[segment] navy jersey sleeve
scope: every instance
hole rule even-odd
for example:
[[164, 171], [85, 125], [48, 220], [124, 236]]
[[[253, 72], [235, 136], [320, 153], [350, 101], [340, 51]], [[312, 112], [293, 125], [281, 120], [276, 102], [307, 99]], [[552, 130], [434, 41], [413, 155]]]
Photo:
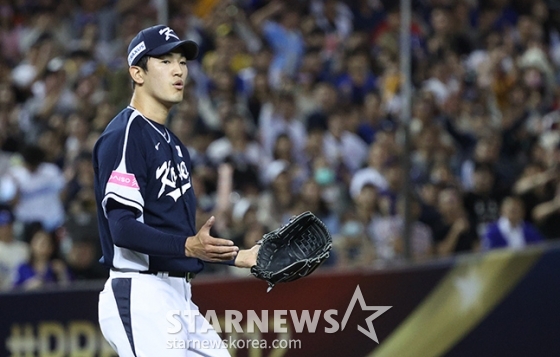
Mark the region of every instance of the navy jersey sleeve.
[[114, 244], [117, 246], [152, 255], [178, 257], [185, 257], [185, 244], [187, 237], [168, 234], [157, 230], [136, 220], [133, 211], [117, 203], [109, 202], [108, 211], [108, 220], [110, 229]]
[[141, 217], [144, 209], [144, 198], [147, 176], [147, 167], [148, 167], [143, 135], [141, 128], [137, 120], [131, 118], [126, 127], [124, 135], [118, 136], [117, 135], [107, 138], [100, 154], [103, 156], [105, 162], [113, 163], [110, 174], [103, 176], [108, 177], [105, 187], [104, 197], [102, 203], [105, 215], [107, 218], [107, 207], [108, 201], [112, 199], [121, 204], [135, 209], [137, 217]]

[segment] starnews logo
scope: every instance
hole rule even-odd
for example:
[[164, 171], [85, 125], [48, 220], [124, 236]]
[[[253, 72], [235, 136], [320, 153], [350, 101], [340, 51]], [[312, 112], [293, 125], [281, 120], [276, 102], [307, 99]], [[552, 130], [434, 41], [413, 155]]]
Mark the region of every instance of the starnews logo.
[[269, 321], [269, 310], [260, 310], [260, 315], [254, 310], [248, 310], [245, 315], [245, 330], [241, 325], [244, 315], [241, 311], [233, 310], [226, 310], [223, 318], [219, 319], [214, 310], [208, 310], [204, 316], [208, 323], [201, 328], [196, 329], [195, 319], [202, 314], [198, 311], [184, 310], [170, 310], [166, 315], [166, 319], [170, 324], [167, 330], [167, 334], [178, 334], [185, 328], [191, 333], [205, 333], [212, 329], [219, 333], [252, 333], [256, 331], [263, 333], [273, 332], [283, 334], [288, 333], [287, 316], [291, 317], [292, 324], [296, 333], [301, 333], [305, 331], [316, 334], [321, 317], [329, 325], [324, 328], [324, 332], [330, 334], [345, 330], [351, 314], [357, 302], [362, 310], [374, 312], [365, 319], [367, 329], [357, 324], [357, 330], [377, 343], [379, 343], [373, 324], [374, 320], [389, 310], [393, 306], [367, 306], [358, 284], [353, 295], [340, 323], [336, 318], [339, 314], [338, 310], [332, 309], [324, 311], [316, 310], [312, 313], [308, 310], [273, 310], [273, 320]]

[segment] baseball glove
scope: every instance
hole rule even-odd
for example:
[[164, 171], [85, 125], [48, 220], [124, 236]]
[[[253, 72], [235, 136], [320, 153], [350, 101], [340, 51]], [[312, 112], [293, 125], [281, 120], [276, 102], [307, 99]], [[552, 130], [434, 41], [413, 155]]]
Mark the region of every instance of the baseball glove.
[[257, 255], [256, 265], [251, 268], [251, 272], [255, 277], [267, 281], [269, 286], [267, 292], [271, 290], [276, 283], [293, 281], [310, 274], [326, 260], [332, 247], [332, 238], [323, 222], [311, 212], [304, 212], [294, 217], [285, 225], [264, 235], [262, 239], [257, 243], [261, 245]]

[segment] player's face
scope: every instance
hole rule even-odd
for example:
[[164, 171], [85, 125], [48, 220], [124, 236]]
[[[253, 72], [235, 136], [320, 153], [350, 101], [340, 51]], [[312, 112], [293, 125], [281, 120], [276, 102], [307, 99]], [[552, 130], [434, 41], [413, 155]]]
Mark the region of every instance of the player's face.
[[182, 54], [173, 52], [163, 56], [150, 58], [148, 62], [148, 70], [146, 73], [146, 84], [152, 96], [161, 102], [169, 105], [173, 105], [182, 101], [188, 72], [186, 59]]

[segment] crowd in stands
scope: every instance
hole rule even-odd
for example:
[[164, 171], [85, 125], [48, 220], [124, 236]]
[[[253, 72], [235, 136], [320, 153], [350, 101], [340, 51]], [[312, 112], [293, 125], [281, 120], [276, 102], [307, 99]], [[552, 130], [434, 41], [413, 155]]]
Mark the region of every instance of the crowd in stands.
[[[201, 46], [198, 59], [189, 63], [189, 78], [184, 101], [173, 109], [167, 124], [189, 149], [193, 165], [190, 175], [198, 200], [198, 227], [211, 215], [218, 217], [212, 235], [234, 240], [241, 247], [251, 246], [265, 233], [285, 223], [292, 216], [308, 209], [320, 217], [333, 235], [334, 251], [326, 265], [345, 267], [387, 266], [405, 261], [403, 185], [408, 174], [411, 180], [411, 260], [416, 261], [505, 247], [516, 249], [560, 237], [560, 3], [553, 0], [414, 0], [411, 33], [413, 98], [411, 118], [403, 122], [399, 66], [400, 9], [396, 0], [168, 0], [169, 26], [183, 38], [193, 39]], [[107, 270], [100, 266], [91, 153], [97, 138], [115, 114], [127, 106], [132, 90], [126, 58], [128, 42], [143, 28], [157, 23], [157, 0], [3, 0], [0, 9], [0, 289], [33, 289], [52, 282], [105, 278]], [[410, 130], [411, 152], [404, 156], [404, 130]], [[209, 264], [206, 272], [232, 273], [228, 267]], [[404, 160], [410, 160], [412, 170], [404, 172]]]

